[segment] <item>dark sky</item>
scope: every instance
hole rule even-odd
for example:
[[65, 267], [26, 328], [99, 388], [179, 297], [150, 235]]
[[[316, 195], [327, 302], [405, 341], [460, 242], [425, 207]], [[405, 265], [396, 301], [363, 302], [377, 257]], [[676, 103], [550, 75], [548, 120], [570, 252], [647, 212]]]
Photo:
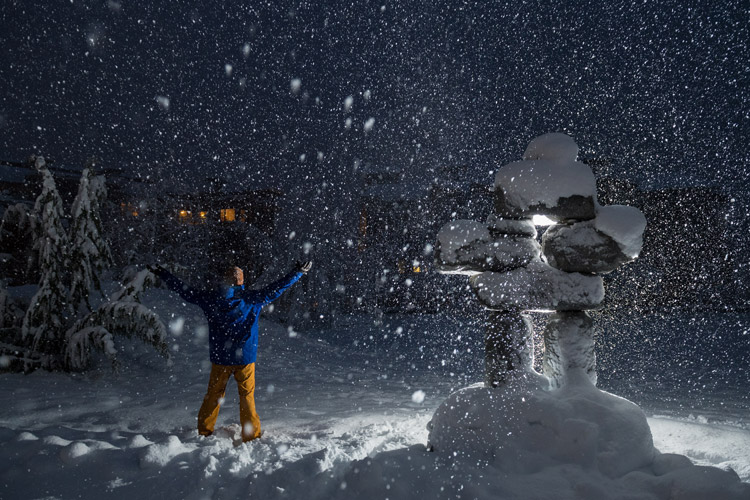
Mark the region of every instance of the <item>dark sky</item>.
[[[466, 164], [468, 175], [491, 182], [489, 173], [505, 162], [519, 158], [530, 138], [548, 131], [564, 131], [574, 136], [584, 156], [614, 159], [607, 173], [644, 183], [746, 183], [748, 177], [750, 16], [747, 1], [502, 1], [498, 2], [420, 1], [340, 2], [270, 1], [64, 1], [4, 0], [0, 8], [0, 86], [0, 158], [19, 159], [37, 151], [63, 164], [78, 165], [95, 155], [107, 165], [145, 174], [178, 174], [177, 179], [236, 174], [245, 182], [289, 186], [310, 178], [312, 184], [346, 185], [364, 165], [391, 165], [419, 172], [445, 163]], [[343, 109], [346, 97], [353, 96], [351, 111]], [[369, 118], [376, 120], [368, 133], [362, 129]]]

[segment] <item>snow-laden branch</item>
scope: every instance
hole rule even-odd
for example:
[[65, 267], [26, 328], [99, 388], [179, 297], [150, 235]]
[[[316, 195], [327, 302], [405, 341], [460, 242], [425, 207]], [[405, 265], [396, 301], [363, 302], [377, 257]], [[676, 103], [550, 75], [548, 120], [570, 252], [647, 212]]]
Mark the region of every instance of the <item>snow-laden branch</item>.
[[110, 300], [114, 302], [139, 302], [141, 295], [146, 288], [157, 286], [157, 278], [153, 273], [146, 269], [143, 270], [138, 271], [130, 281], [117, 292], [110, 297]]
[[86, 365], [91, 352], [95, 348], [103, 352], [112, 362], [114, 368], [117, 368], [116, 350], [112, 334], [105, 328], [101, 326], [95, 326], [82, 329], [72, 334], [68, 340], [66, 354], [66, 362], [72, 369], [83, 369]]
[[141, 294], [146, 287], [154, 286], [156, 282], [155, 276], [147, 270], [141, 270], [120, 290], [113, 295], [107, 303], [74, 324], [66, 334], [65, 364], [74, 369], [84, 368], [88, 363], [93, 348], [103, 351], [113, 363], [113, 367], [117, 369], [116, 350], [113, 337], [120, 336], [138, 339], [155, 348], [158, 353], [169, 360], [170, 358], [166, 342], [167, 334], [165, 326], [157, 314], [138, 302]]
[[136, 302], [125, 302], [119, 301], [106, 303], [75, 324], [66, 334], [67, 342], [65, 357], [66, 364], [72, 368], [77, 369], [85, 367], [88, 363], [92, 348], [101, 349], [112, 361], [115, 368], [117, 351], [114, 344], [114, 336], [120, 336], [139, 339], [145, 343], [154, 347], [159, 354], [168, 359], [170, 358], [166, 342], [167, 334], [164, 324], [155, 313], [143, 305]]

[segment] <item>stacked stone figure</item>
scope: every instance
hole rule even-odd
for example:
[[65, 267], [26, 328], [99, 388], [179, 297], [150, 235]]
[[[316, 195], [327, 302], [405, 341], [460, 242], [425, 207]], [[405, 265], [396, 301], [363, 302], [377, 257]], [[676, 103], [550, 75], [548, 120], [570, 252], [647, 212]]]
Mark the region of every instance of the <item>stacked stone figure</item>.
[[[518, 376], [538, 375], [533, 368], [532, 330], [526, 311], [547, 311], [552, 313], [544, 334], [543, 371], [552, 387], [563, 385], [567, 370], [583, 369], [595, 384], [594, 324], [587, 312], [600, 306], [605, 296], [601, 274], [610, 272], [621, 264], [635, 259], [640, 251], [646, 222], [639, 209], [623, 206], [598, 206], [595, 177], [588, 166], [576, 161], [578, 147], [568, 135], [553, 133], [538, 137], [529, 144], [522, 160], [505, 165], [496, 173], [494, 212], [485, 223], [462, 220], [449, 222], [439, 231], [435, 259], [440, 272], [466, 274], [479, 301], [488, 311], [485, 339], [485, 384], [489, 387], [499, 386]], [[536, 215], [543, 215], [556, 222], [544, 234], [540, 246], [532, 218]]]

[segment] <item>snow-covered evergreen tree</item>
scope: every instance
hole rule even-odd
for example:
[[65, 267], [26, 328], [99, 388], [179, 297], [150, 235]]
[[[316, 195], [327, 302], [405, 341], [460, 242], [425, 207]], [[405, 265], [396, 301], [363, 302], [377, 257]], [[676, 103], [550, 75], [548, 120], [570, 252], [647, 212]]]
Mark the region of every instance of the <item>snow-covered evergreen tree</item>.
[[6, 327], [7, 320], [6, 319], [7, 311], [9, 303], [9, 297], [5, 288], [5, 287], [0, 285], [0, 330]]
[[[116, 364], [114, 336], [135, 337], [154, 347], [162, 355], [169, 358], [166, 342], [166, 328], [157, 315], [139, 303], [140, 295], [145, 288], [156, 283], [156, 277], [147, 270], [139, 272], [119, 291], [92, 313], [88, 295], [93, 287], [101, 292], [100, 273], [112, 263], [111, 249], [103, 235], [99, 209], [106, 193], [104, 178], [94, 176], [90, 167], [84, 170], [73, 206], [69, 237], [63, 225], [63, 206], [52, 175], [45, 165], [44, 158], [38, 157], [35, 164], [43, 178], [42, 192], [37, 199], [33, 215], [23, 215], [21, 208], [13, 209], [10, 218], [32, 222], [23, 225], [33, 233], [34, 264], [41, 272], [38, 291], [31, 300], [20, 329], [20, 337], [3, 335], [2, 353], [9, 353], [19, 369], [33, 369], [40, 366], [53, 369], [64, 368], [80, 369], [86, 366], [92, 349], [100, 349]], [[0, 289], [0, 328], [11, 326], [14, 332], [18, 332], [18, 322], [13, 320], [18, 310]]]
[[2, 261], [0, 265], [2, 276], [14, 284], [24, 284], [39, 277], [37, 272], [30, 273], [31, 269], [35, 270], [37, 259], [34, 251], [30, 250], [33, 245], [37, 223], [36, 218], [32, 212], [32, 208], [23, 203], [17, 203], [6, 208], [0, 226], [0, 252]]
[[20, 333], [19, 328], [24, 312], [13, 298], [8, 292], [4, 282], [0, 280], [0, 342], [14, 342], [18, 340], [16, 337]]
[[65, 277], [68, 242], [67, 234], [63, 226], [63, 205], [52, 175], [45, 165], [44, 157], [37, 157], [35, 165], [43, 177], [43, 190], [35, 202], [34, 212], [38, 221], [34, 248], [38, 256], [37, 264], [42, 273], [38, 290], [32, 299], [23, 321], [22, 330], [22, 338], [30, 344], [34, 351], [50, 354], [62, 354], [65, 342], [64, 329], [68, 309]]
[[106, 179], [104, 175], [94, 175], [95, 171], [93, 167], [94, 163], [91, 163], [87, 168], [91, 173], [89, 177], [89, 198], [91, 205], [91, 213], [92, 219], [98, 230], [98, 234], [102, 237], [93, 240], [98, 249], [101, 256], [107, 260], [107, 266], [111, 266], [114, 260], [109, 242], [105, 237], [101, 220], [101, 211], [108, 194], [106, 186]]
[[163, 356], [169, 359], [169, 354], [166, 342], [167, 334], [165, 326], [156, 314], [138, 302], [142, 293], [147, 287], [155, 285], [157, 280], [153, 274], [147, 270], [141, 270], [123, 288], [111, 296], [109, 301], [73, 325], [66, 334], [65, 365], [73, 369], [81, 369], [86, 367], [93, 349], [101, 350], [113, 362], [113, 367], [117, 368], [116, 348], [114, 340], [115, 336], [135, 337], [152, 346]]
[[70, 268], [71, 276], [69, 296], [69, 302], [75, 312], [91, 311], [89, 296], [92, 287], [101, 292], [100, 274], [112, 264], [112, 257], [110, 247], [103, 234], [102, 225], [99, 213], [100, 197], [106, 194], [103, 179], [95, 176], [90, 168], [85, 168], [82, 174], [77, 195], [72, 206], [72, 215], [73, 219], [70, 232], [71, 249], [70, 254]]

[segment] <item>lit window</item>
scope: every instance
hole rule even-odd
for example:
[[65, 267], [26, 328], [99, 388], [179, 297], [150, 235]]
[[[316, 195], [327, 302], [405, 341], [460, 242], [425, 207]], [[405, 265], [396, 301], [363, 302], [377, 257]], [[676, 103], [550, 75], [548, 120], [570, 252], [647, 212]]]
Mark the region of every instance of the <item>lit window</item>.
[[139, 214], [137, 209], [132, 203], [128, 203], [122, 202], [120, 205], [121, 209], [123, 213], [129, 213], [136, 218]]
[[399, 274], [404, 274], [406, 271], [406, 266], [404, 261], [403, 260], [399, 259], [397, 265], [397, 267]]
[[234, 221], [235, 219], [235, 209], [231, 208], [227, 209], [221, 209], [220, 214], [220, 220], [223, 221]]
[[188, 210], [178, 210], [178, 220], [183, 223], [190, 223], [192, 218], [192, 212]]

